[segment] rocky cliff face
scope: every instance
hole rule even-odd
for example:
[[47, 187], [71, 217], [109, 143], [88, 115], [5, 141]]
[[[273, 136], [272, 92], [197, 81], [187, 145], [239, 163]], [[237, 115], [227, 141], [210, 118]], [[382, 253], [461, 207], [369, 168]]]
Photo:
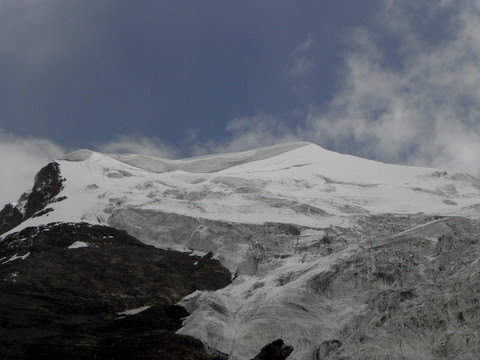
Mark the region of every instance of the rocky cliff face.
[[18, 225], [23, 221], [24, 217], [23, 213], [18, 206], [11, 204], [6, 204], [0, 212], [0, 235], [10, 230]]
[[64, 200], [64, 198], [54, 199], [62, 189], [62, 184], [65, 180], [61, 175], [59, 164], [56, 162], [51, 162], [37, 173], [32, 190], [22, 195], [16, 204], [7, 204], [0, 212], [0, 235], [14, 228], [25, 220], [34, 216], [40, 216], [46, 214], [52, 210], [46, 207], [51, 202]]
[[188, 314], [185, 309], [174, 303], [195, 290], [213, 290], [229, 285], [231, 274], [210, 256], [202, 257], [171, 251], [157, 249], [143, 244], [126, 233], [104, 226], [93, 226], [86, 224], [54, 224], [36, 228], [29, 228], [6, 237], [0, 244], [0, 358], [16, 359], [144, 359], [148, 358], [169, 359], [221, 359], [218, 355], [208, 354], [201, 342], [191, 337], [174, 334]]

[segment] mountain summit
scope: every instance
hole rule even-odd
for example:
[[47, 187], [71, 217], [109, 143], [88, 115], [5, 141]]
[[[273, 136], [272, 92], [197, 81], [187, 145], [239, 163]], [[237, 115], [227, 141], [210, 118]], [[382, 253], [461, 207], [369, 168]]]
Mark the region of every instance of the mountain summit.
[[[177, 334], [199, 338], [208, 348], [232, 359], [250, 360], [268, 344], [277, 344], [289, 359], [387, 359], [474, 358], [480, 354], [476, 332], [480, 331], [480, 312], [477, 302], [480, 249], [480, 180], [465, 174], [453, 174], [437, 169], [392, 165], [328, 151], [312, 143], [299, 142], [278, 145], [239, 153], [212, 155], [180, 160], [170, 160], [141, 155], [103, 154], [87, 150], [78, 150], [50, 164], [37, 175], [33, 189], [21, 196], [17, 203], [7, 205], [0, 213], [0, 230], [6, 240], [32, 227], [46, 231], [55, 224], [79, 224], [100, 225], [126, 231], [144, 244], [201, 255], [210, 254], [235, 275], [231, 284], [215, 291], [195, 291], [178, 302], [190, 313]], [[1, 262], [22, 262], [19, 253]]]
[[[253, 224], [262, 224], [267, 222], [288, 223], [317, 228], [350, 223], [358, 216], [384, 214], [411, 214], [452, 215], [458, 213], [474, 216], [480, 190], [480, 181], [472, 176], [461, 174], [450, 174], [443, 170], [386, 164], [332, 152], [310, 143], [288, 143], [244, 152], [204, 156], [190, 159], [170, 160], [141, 155], [103, 154], [87, 150], [77, 150], [49, 166], [59, 173], [50, 175], [52, 183], [62, 182], [62, 190], [57, 186], [54, 193], [41, 184], [36, 184], [34, 188], [42, 188], [56, 198], [49, 203], [49, 212], [43, 215], [38, 214], [23, 223], [22, 227], [55, 222], [73, 222], [84, 221], [96, 224], [108, 224], [112, 216], [123, 211], [148, 211], [182, 215], [211, 220]], [[24, 200], [19, 200], [17, 210], [24, 212]]]

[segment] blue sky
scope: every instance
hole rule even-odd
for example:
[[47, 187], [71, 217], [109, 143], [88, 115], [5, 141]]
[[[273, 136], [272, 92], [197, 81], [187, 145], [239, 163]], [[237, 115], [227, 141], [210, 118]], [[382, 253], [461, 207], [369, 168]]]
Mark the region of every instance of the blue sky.
[[170, 0], [166, 1], [0, 0], [0, 133], [1, 167], [7, 166], [13, 161], [19, 170], [2, 179], [2, 189], [22, 186], [40, 166], [50, 159], [78, 148], [88, 148], [108, 152], [137, 152], [169, 157], [184, 157], [216, 152], [243, 150], [286, 141], [308, 140], [332, 150], [388, 162], [439, 167], [480, 175], [480, 124], [480, 3], [476, 0], [365, 0], [307, 1], [297, 0], [227, 1]]

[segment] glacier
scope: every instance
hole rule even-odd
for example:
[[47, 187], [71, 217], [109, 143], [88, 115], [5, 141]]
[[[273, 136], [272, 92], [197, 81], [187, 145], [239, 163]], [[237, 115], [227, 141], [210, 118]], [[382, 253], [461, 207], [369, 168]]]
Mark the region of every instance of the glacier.
[[250, 360], [268, 343], [280, 338], [294, 349], [288, 359], [393, 359], [480, 358], [480, 312], [478, 308], [480, 243], [480, 180], [466, 174], [452, 174], [444, 170], [387, 164], [329, 151], [311, 143], [299, 142], [278, 145], [239, 153], [212, 155], [180, 160], [170, 160], [141, 155], [103, 154], [87, 150], [78, 150], [56, 161], [64, 179], [61, 190], [48, 205], [49, 212], [35, 214], [2, 236], [27, 228], [54, 222], [83, 222], [108, 225], [127, 232], [143, 242], [157, 247], [204, 254], [210, 252], [235, 275], [231, 285], [216, 291], [197, 291], [179, 302], [191, 313], [178, 333], [198, 338], [211, 348], [226, 354], [233, 360]]

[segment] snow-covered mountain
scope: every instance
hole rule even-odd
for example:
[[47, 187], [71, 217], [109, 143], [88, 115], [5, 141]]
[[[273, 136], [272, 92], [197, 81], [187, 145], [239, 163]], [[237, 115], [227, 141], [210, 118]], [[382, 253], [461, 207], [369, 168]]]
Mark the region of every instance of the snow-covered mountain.
[[478, 293], [480, 226], [480, 180], [465, 174], [451, 174], [443, 170], [386, 164], [328, 151], [314, 144], [301, 142], [285, 144], [239, 153], [214, 155], [181, 160], [168, 160], [138, 155], [101, 154], [87, 150], [76, 151], [55, 162], [45, 176], [37, 179], [35, 188], [3, 211], [12, 222], [4, 221], [6, 236], [26, 228], [54, 222], [104, 224], [127, 232], [147, 244], [200, 254], [210, 252], [235, 275], [233, 283], [218, 291], [197, 291], [182, 300], [181, 304], [191, 313], [178, 333], [193, 336], [233, 359], [252, 359], [265, 344], [280, 338], [294, 349], [289, 359], [385, 359], [476, 358], [480, 357]]
[[480, 192], [480, 181], [472, 176], [461, 174], [452, 174], [436, 169], [391, 165], [332, 152], [310, 143], [291, 143], [239, 153], [215, 155], [182, 160], [168, 160], [138, 155], [108, 155], [85, 150], [76, 151], [57, 161], [61, 174], [66, 180], [57, 198], [69, 200], [50, 203], [51, 212], [25, 221], [21, 227], [43, 224], [48, 221], [108, 223], [112, 216], [127, 211], [173, 214], [211, 220], [250, 224], [283, 223], [315, 228], [353, 224], [358, 216], [385, 214], [414, 214], [421, 213], [444, 216], [460, 214], [475, 218]]

